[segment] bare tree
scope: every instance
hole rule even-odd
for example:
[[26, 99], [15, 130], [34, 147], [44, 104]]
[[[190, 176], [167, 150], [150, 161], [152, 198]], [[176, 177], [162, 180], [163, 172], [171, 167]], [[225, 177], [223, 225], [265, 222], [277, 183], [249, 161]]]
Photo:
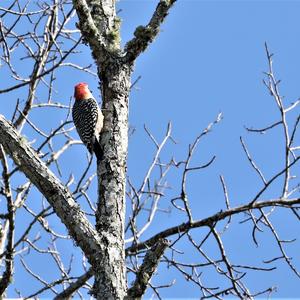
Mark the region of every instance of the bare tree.
[[[217, 213], [201, 219], [195, 219], [190, 204], [187, 183], [189, 174], [211, 167], [215, 159], [215, 155], [201, 165], [195, 165], [193, 158], [198, 145], [222, 119], [221, 114], [199, 134], [189, 147], [185, 159], [164, 161], [161, 154], [167, 142], [174, 143], [171, 123], [167, 128], [164, 138], [159, 142], [146, 126], [145, 131], [156, 150], [148, 170], [137, 187], [126, 174], [128, 143], [128, 103], [130, 91], [137, 81], [130, 83], [135, 61], [157, 36], [162, 24], [176, 0], [159, 0], [148, 25], [136, 27], [133, 38], [121, 48], [120, 37], [121, 20], [117, 15], [115, 0], [55, 0], [38, 2], [13, 0], [5, 7], [0, 7], [0, 30], [1, 60], [0, 72], [9, 74], [8, 86], [0, 90], [0, 94], [8, 95], [15, 104], [14, 109], [0, 116], [0, 154], [2, 170], [1, 183], [1, 220], [0, 251], [1, 265], [0, 294], [4, 295], [13, 281], [15, 264], [21, 265], [26, 274], [41, 285], [31, 294], [23, 291], [24, 286], [15, 286], [15, 293], [24, 298], [37, 297], [51, 291], [56, 299], [66, 299], [76, 295], [83, 298], [89, 293], [98, 299], [140, 299], [149, 287], [160, 299], [160, 289], [173, 286], [174, 282], [163, 282], [157, 287], [150, 281], [159, 264], [176, 271], [199, 288], [202, 299], [211, 298], [223, 299], [227, 296], [250, 299], [263, 294], [271, 294], [276, 288], [272, 286], [253, 291], [247, 287], [246, 272], [272, 272], [277, 261], [284, 260], [296, 277], [300, 275], [287, 252], [288, 244], [296, 241], [283, 239], [272, 221], [272, 215], [278, 211], [299, 220], [299, 198], [295, 196], [300, 187], [294, 179], [295, 166], [298, 162], [296, 138], [300, 118], [298, 114], [294, 122], [287, 115], [296, 111], [299, 100], [288, 106], [284, 102], [273, 70], [272, 55], [266, 46], [268, 66], [264, 83], [278, 109], [280, 119], [261, 129], [245, 128], [252, 133], [266, 133], [276, 127], [282, 127], [284, 166], [268, 178], [256, 163], [243, 138], [239, 139], [247, 159], [261, 182], [253, 198], [244, 200], [243, 205], [232, 207], [224, 176], [220, 175], [220, 186], [223, 190], [224, 204]], [[69, 170], [61, 157], [67, 152], [76, 155], [72, 147], [81, 143], [76, 137], [70, 116], [71, 102], [64, 99], [57, 101], [56, 78], [61, 77], [63, 68], [69, 68], [76, 72], [85, 72], [99, 81], [104, 121], [100, 142], [104, 155], [97, 167], [97, 174], [91, 170], [92, 158], [88, 156], [83, 170], [78, 174]], [[257, 233], [267, 230], [276, 243], [269, 259], [256, 266], [250, 259], [243, 264], [234, 264], [223, 240], [224, 235], [233, 225], [234, 216], [239, 214], [239, 221], [251, 227], [253, 244], [259, 246]], [[156, 233], [146, 240], [142, 238], [151, 226], [167, 189], [166, 178], [171, 170], [181, 170], [177, 196], [168, 200], [173, 209], [172, 213], [182, 214], [184, 222]], [[46, 278], [32, 269], [28, 262], [37, 254], [41, 255], [41, 261], [50, 261], [52, 273]], [[81, 43], [89, 46], [95, 64], [80, 65], [77, 58], [81, 51], [87, 51]], [[280, 184], [282, 190], [271, 198], [264, 197], [266, 191]], [[180, 250], [182, 243], [187, 244], [194, 255], [192, 260]], [[205, 273], [215, 271], [216, 279], [213, 283], [205, 281]], [[211, 254], [206, 245], [212, 243], [217, 255]], [[75, 265], [81, 262], [81, 274], [76, 273]], [[43, 123], [43, 116], [51, 116], [51, 122]], [[130, 212], [126, 219], [125, 210], [126, 200]], [[73, 249], [72, 253], [61, 250], [61, 246]], [[60, 222], [64, 224], [68, 231], [56, 226]], [[127, 278], [134, 280], [127, 288]], [[73, 242], [80, 248], [75, 249]]]

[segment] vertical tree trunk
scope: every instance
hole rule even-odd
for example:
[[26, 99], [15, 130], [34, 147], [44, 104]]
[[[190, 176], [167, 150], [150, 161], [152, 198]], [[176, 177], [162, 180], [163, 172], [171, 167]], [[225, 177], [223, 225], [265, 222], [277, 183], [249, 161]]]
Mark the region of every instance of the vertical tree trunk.
[[124, 55], [120, 49], [120, 34], [119, 30], [120, 20], [116, 15], [115, 0], [94, 1], [73, 0], [79, 19], [79, 26], [85, 39], [91, 47], [92, 54], [98, 67], [98, 76], [101, 81], [102, 103], [104, 118], [104, 124], [100, 138], [100, 144], [103, 151], [103, 158], [97, 165], [98, 181], [98, 205], [96, 215], [96, 228], [100, 239], [101, 251], [98, 262], [92, 266], [94, 270], [95, 278], [93, 293], [97, 299], [110, 299], [114, 300], [123, 299], [127, 292], [124, 244], [125, 200], [126, 166], [126, 162], [128, 143], [128, 104], [130, 85], [131, 68], [128, 62], [124, 59]]
[[125, 200], [126, 166], [126, 162], [128, 143], [128, 105], [130, 86], [131, 68], [139, 54], [144, 51], [157, 35], [161, 24], [176, 0], [160, 0], [152, 17], [147, 26], [140, 26], [135, 30], [133, 39], [126, 44], [124, 50], [121, 49], [120, 38], [120, 20], [116, 14], [115, 0], [73, 0], [74, 7], [77, 12], [79, 20], [79, 27], [84, 38], [91, 48], [93, 57], [98, 67], [98, 74], [101, 81], [104, 121], [100, 142], [104, 155], [97, 168], [98, 176], [98, 204], [96, 216], [96, 227], [100, 240], [102, 252], [99, 256], [99, 262], [92, 266], [95, 274], [94, 295], [97, 299], [123, 299], [126, 294], [126, 276], [124, 246]]
[[129, 66], [123, 63], [119, 60], [113, 62], [108, 64], [100, 72], [102, 95], [104, 115], [104, 125], [100, 142], [104, 154], [103, 159], [98, 165], [99, 191], [98, 208], [96, 216], [96, 227], [105, 250], [95, 272], [94, 296], [98, 299], [123, 299], [126, 293], [126, 274], [124, 248], [125, 195], [126, 171], [126, 163], [128, 143], [128, 102], [129, 98], [131, 70]]

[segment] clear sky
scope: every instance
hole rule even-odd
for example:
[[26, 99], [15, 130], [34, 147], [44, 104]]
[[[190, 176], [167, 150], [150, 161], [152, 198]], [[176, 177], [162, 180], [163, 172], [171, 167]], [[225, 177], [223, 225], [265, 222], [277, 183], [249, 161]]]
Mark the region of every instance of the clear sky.
[[[278, 78], [282, 80], [281, 92], [288, 104], [300, 97], [300, 1], [200, 1], [178, 0], [166, 20], [158, 37], [145, 53], [138, 59], [132, 79], [142, 76], [131, 93], [130, 104], [130, 126], [136, 130], [129, 140], [128, 174], [138, 186], [152, 160], [155, 149], [143, 129], [144, 123], [160, 141], [163, 137], [169, 120], [173, 125], [173, 137], [178, 143], [174, 145], [168, 143], [162, 155], [166, 159], [174, 156], [178, 162], [186, 157], [188, 145], [222, 111], [223, 119], [200, 144], [193, 161], [196, 165], [206, 163], [214, 154], [217, 158], [211, 167], [188, 177], [188, 192], [195, 219], [204, 218], [225, 208], [219, 175], [223, 175], [226, 181], [232, 206], [247, 203], [260, 187], [261, 183], [251, 168], [242, 150], [239, 139], [243, 136], [258, 164], [268, 179], [283, 168], [284, 149], [281, 142], [282, 132], [276, 129], [267, 135], [249, 135], [243, 126], [262, 128], [278, 120], [279, 115], [273, 100], [262, 83], [267, 66], [264, 45], [265, 41], [274, 55], [274, 68]], [[256, 247], [251, 240], [251, 226], [239, 224], [240, 216], [235, 218], [230, 229], [222, 238], [231, 262], [237, 264], [246, 264], [250, 262], [261, 265], [262, 260], [280, 255], [268, 231], [259, 235], [260, 247]], [[254, 290], [277, 286], [277, 292], [274, 297], [299, 297], [299, 280], [283, 262], [277, 262], [275, 272], [248, 273], [245, 281], [250, 289]], [[120, 0], [118, 6], [122, 20], [122, 39], [124, 43], [131, 38], [135, 27], [147, 23], [158, 1], [148, 0]], [[162, 297], [200, 297], [200, 291], [190, 283], [186, 281], [173, 269], [160, 268], [161, 275], [153, 278], [153, 284], [167, 284], [176, 278], [176, 284], [170, 289], [161, 290]], [[70, 76], [67, 70], [57, 85], [57, 100], [67, 104], [73, 93], [73, 86], [78, 81], [88, 81], [95, 95], [97, 94], [97, 80], [87, 75]], [[162, 229], [181, 223], [186, 219], [173, 208], [171, 214], [158, 213], [150, 230], [141, 237], [142, 241]], [[280, 234], [286, 239], [299, 238], [299, 229], [290, 215], [275, 214], [273, 220], [279, 227]], [[80, 173], [87, 161], [78, 162], [78, 155], [85, 155], [84, 147], [78, 147], [67, 156], [62, 156], [61, 163], [74, 172]], [[178, 194], [180, 170], [173, 170], [167, 180], [172, 189], [167, 190], [161, 204], [161, 208], [171, 208], [170, 199]], [[10, 118], [15, 102], [5, 107], [1, 104], [8, 102], [4, 95], [0, 95], [0, 113]], [[293, 262], [300, 269], [299, 245], [288, 247], [288, 254], [294, 257]], [[89, 49], [82, 46], [84, 52], [78, 56], [78, 62], [91, 63]], [[188, 257], [180, 256], [183, 261], [198, 261], [188, 247], [181, 244]], [[208, 271], [204, 282], [222, 286], [222, 282], [215, 281], [215, 274]], [[263, 199], [279, 196], [275, 187]], [[9, 86], [0, 69], [1, 88]], [[20, 284], [22, 273], [16, 272], [16, 282]], [[50, 124], [45, 120], [39, 120], [44, 129]], [[38, 268], [41, 262], [32, 262], [32, 266]], [[199, 229], [199, 238], [207, 231]], [[216, 254], [215, 247], [211, 247], [212, 256]], [[33, 288], [28, 282], [28, 292]], [[16, 295], [11, 288], [11, 296]], [[152, 294], [150, 289], [147, 296]]]

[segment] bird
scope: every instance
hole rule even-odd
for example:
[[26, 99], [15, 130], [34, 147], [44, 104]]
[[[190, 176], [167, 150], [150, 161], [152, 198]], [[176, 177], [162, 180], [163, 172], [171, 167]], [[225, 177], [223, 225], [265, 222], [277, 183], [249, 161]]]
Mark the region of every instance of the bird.
[[87, 83], [81, 82], [76, 84], [74, 90], [74, 95], [75, 101], [72, 110], [72, 115], [73, 121], [79, 136], [84, 145], [85, 145], [92, 156], [94, 152], [98, 160], [102, 160], [103, 152], [99, 142], [100, 135], [103, 125], [103, 115], [101, 110], [99, 107], [97, 102], [90, 91]]

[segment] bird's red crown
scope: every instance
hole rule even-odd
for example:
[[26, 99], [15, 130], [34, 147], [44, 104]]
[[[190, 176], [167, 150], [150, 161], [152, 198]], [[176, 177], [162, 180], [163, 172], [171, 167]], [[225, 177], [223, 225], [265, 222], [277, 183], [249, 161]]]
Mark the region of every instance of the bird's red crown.
[[74, 96], [76, 100], [83, 100], [89, 98], [91, 94], [89, 90], [88, 85], [87, 83], [82, 82], [75, 85], [75, 87]]

